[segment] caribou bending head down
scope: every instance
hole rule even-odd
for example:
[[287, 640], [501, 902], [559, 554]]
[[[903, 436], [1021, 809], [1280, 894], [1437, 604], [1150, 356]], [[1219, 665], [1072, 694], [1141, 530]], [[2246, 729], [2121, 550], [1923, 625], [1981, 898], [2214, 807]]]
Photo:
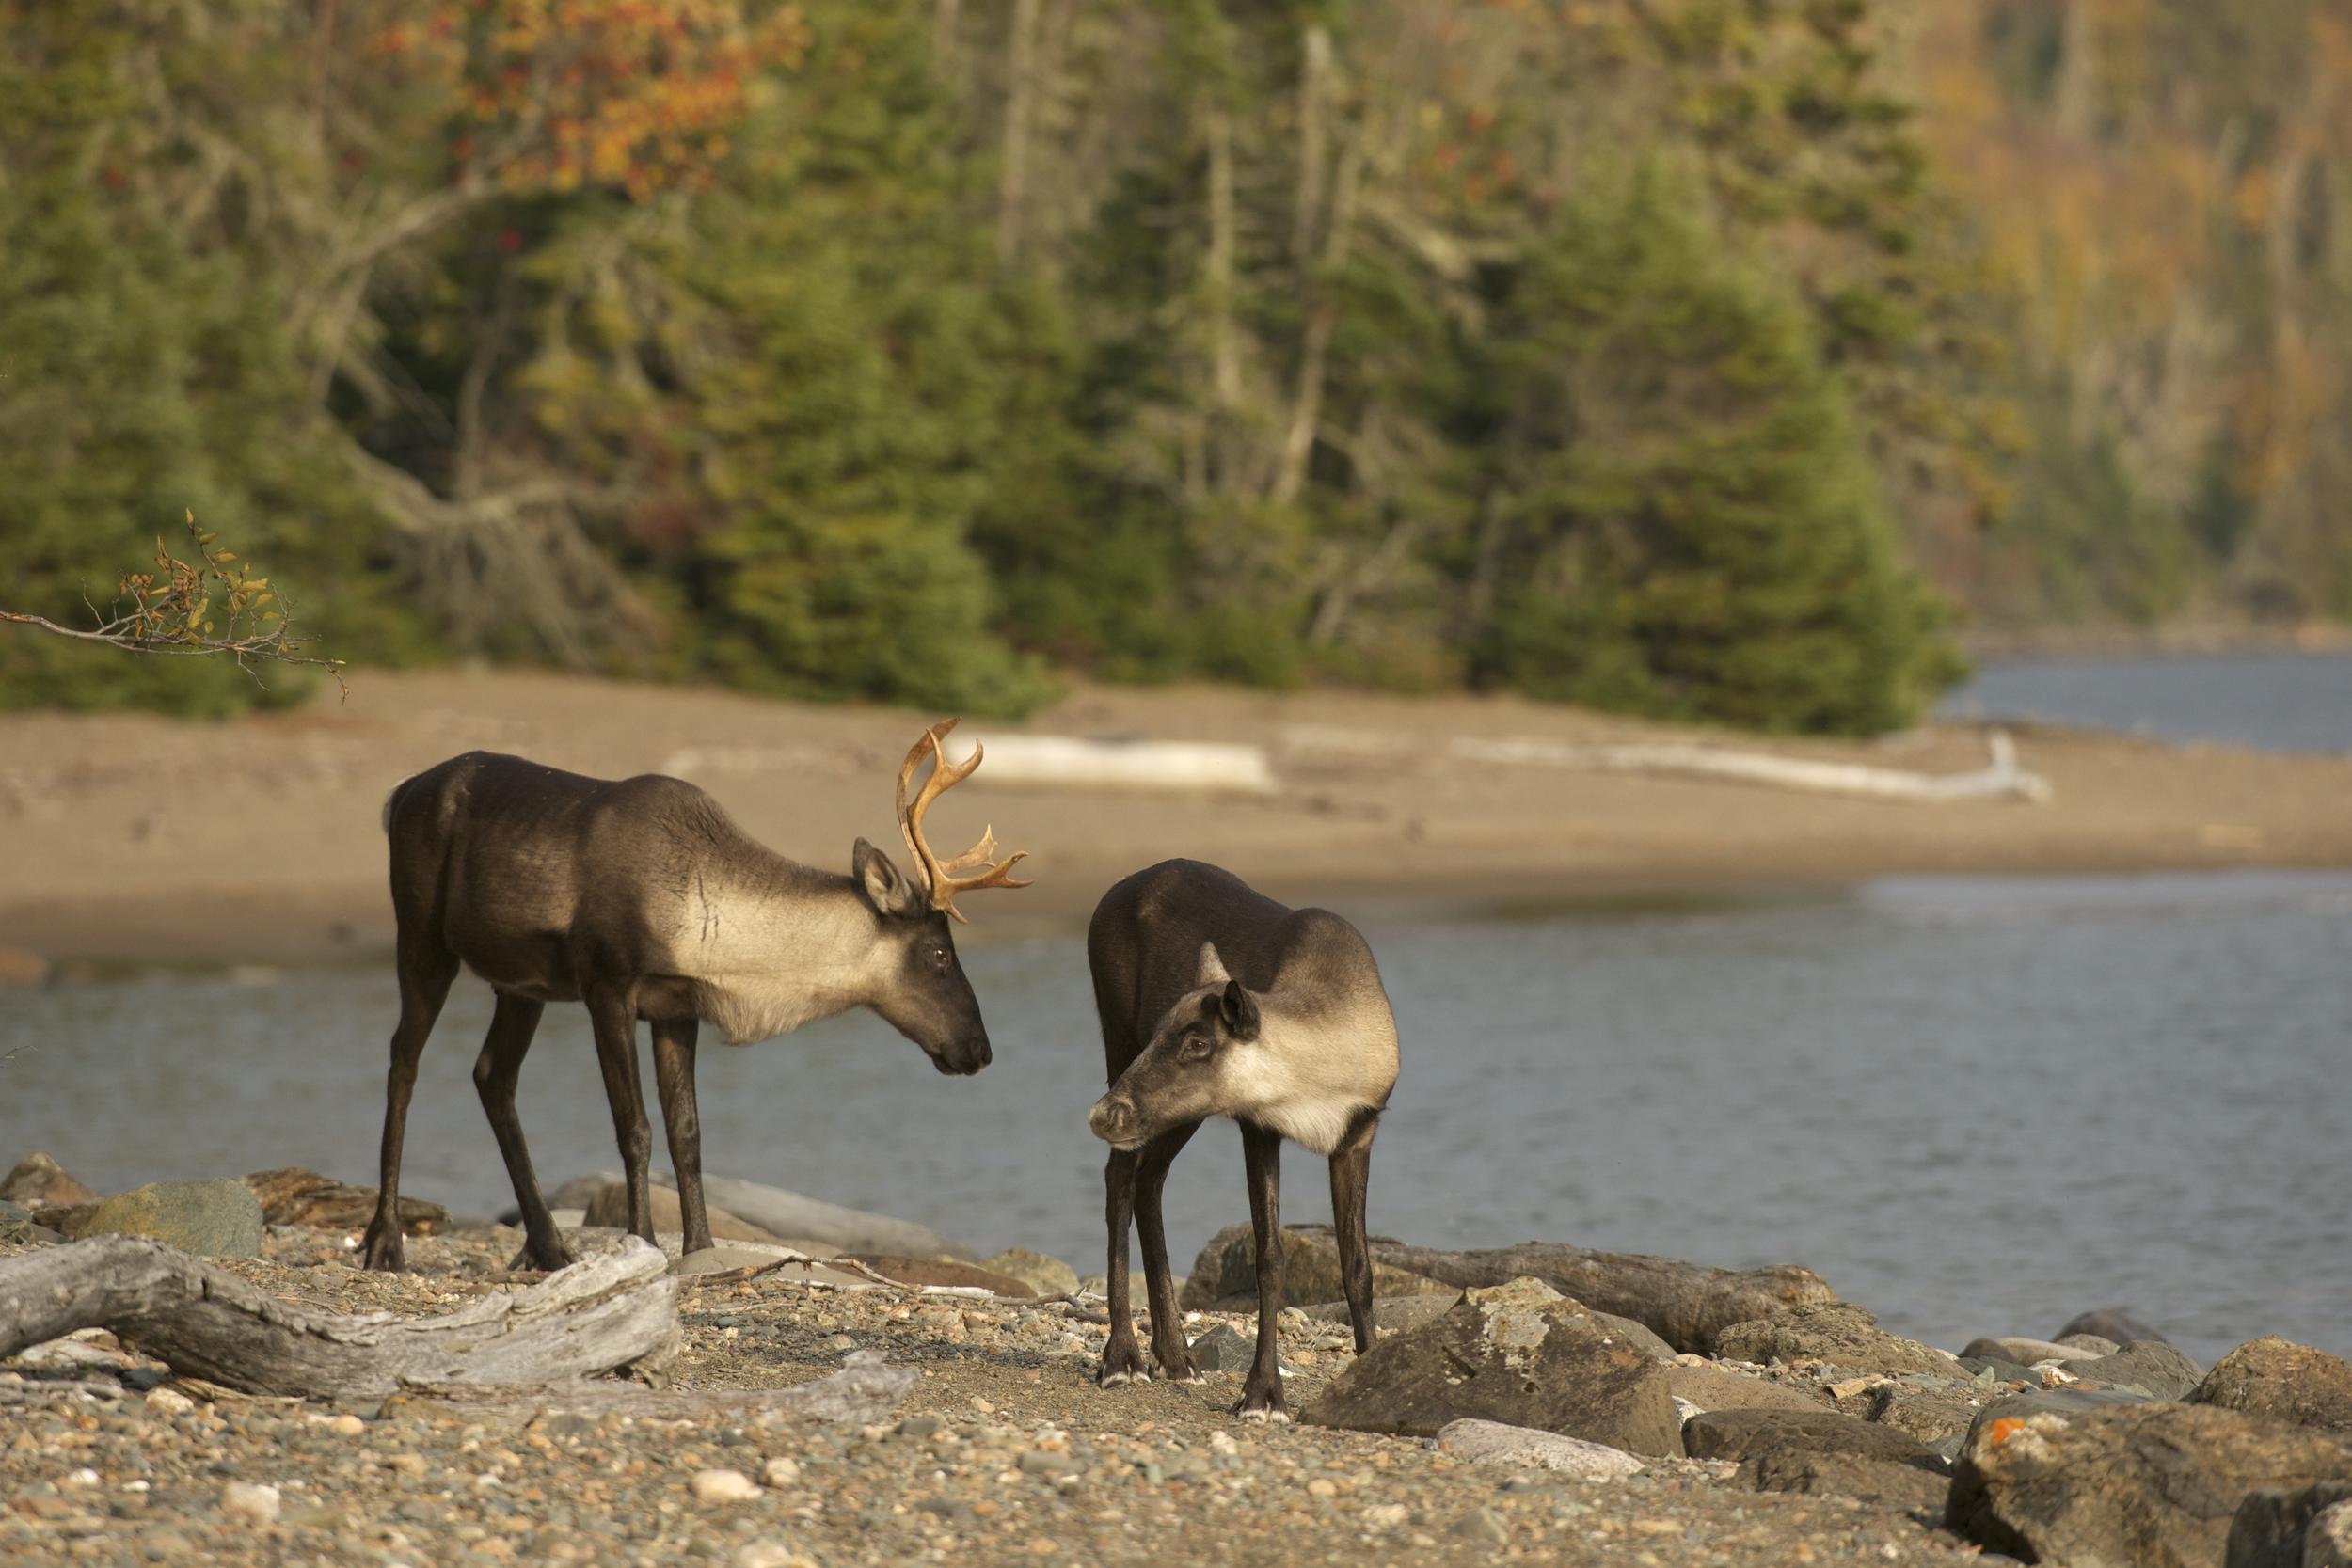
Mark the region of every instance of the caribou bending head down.
[[1199, 863], [1171, 860], [1128, 878], [1106, 893], [1090, 922], [1088, 943], [1111, 1086], [1091, 1110], [1089, 1126], [1112, 1148], [1105, 1171], [1110, 1331], [1098, 1378], [1104, 1386], [1149, 1376], [1136, 1339], [1129, 1301], [1127, 1230], [1131, 1213], [1141, 1237], [1150, 1302], [1152, 1356], [1162, 1377], [1195, 1378], [1168, 1270], [1160, 1198], [1168, 1166], [1206, 1117], [1223, 1116], [1242, 1126], [1261, 1302], [1256, 1356], [1239, 1410], [1248, 1418], [1286, 1419], [1275, 1327], [1284, 1293], [1278, 1163], [1284, 1137], [1327, 1158], [1343, 1279], [1359, 1354], [1375, 1341], [1365, 1212], [1371, 1144], [1398, 1074], [1399, 1041], [1371, 950], [1349, 922], [1322, 909], [1293, 910], [1262, 895], [1227, 871]]
[[[692, 1068], [700, 1022], [714, 1022], [729, 1044], [749, 1044], [860, 1006], [873, 1009], [922, 1049], [942, 1073], [975, 1074], [993, 1059], [986, 1026], [950, 936], [960, 893], [1029, 885], [1008, 875], [1024, 851], [998, 860], [992, 830], [962, 855], [936, 857], [924, 835], [925, 815], [941, 794], [972, 775], [984, 752], [950, 766], [940, 744], [957, 720], [930, 725], [909, 752], [897, 779], [898, 821], [914, 863], [912, 877], [861, 837], [845, 878], [778, 857], [740, 832], [708, 795], [687, 782], [656, 774], [606, 782], [486, 752], [459, 755], [397, 785], [386, 805], [402, 1013], [391, 1040], [378, 1210], [365, 1238], [366, 1265], [395, 1270], [405, 1262], [397, 1203], [405, 1124], [419, 1057], [461, 963], [493, 986], [497, 1006], [473, 1075], [524, 1215], [527, 1261], [550, 1270], [572, 1260], [540, 1193], [516, 1111], [516, 1082], [546, 1003], [578, 1001], [588, 1008], [627, 1179], [629, 1229], [653, 1240], [647, 1165], [651, 1142], [634, 1049], [638, 1021], [651, 1023], [659, 1094], [678, 1185], [687, 1251], [709, 1247]], [[932, 769], [912, 802], [907, 790], [926, 760]]]

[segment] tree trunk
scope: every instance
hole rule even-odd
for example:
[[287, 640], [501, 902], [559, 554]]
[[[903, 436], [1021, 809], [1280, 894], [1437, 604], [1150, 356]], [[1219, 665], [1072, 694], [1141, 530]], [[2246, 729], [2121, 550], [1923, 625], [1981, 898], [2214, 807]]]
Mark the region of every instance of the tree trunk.
[[1009, 265], [1017, 259], [1021, 246], [1025, 201], [1030, 133], [1036, 92], [1036, 48], [1041, 0], [1015, 0], [1009, 42], [1009, 77], [1001, 154], [996, 247], [999, 263]]
[[1218, 409], [1231, 411], [1241, 398], [1239, 353], [1233, 316], [1236, 225], [1232, 118], [1222, 105], [1207, 112], [1205, 127], [1209, 165], [1209, 243], [1206, 260], [1206, 280], [1210, 320], [1214, 394]]
[[331, 1316], [300, 1311], [246, 1281], [152, 1241], [106, 1237], [52, 1247], [0, 1263], [0, 1358], [83, 1328], [101, 1327], [180, 1372], [248, 1393], [319, 1399], [378, 1399], [409, 1387], [541, 1386], [604, 1373], [670, 1350], [678, 1335], [677, 1286], [659, 1251], [637, 1239], [561, 1271], [522, 1291], [488, 1296], [453, 1314], [399, 1322], [386, 1315]]

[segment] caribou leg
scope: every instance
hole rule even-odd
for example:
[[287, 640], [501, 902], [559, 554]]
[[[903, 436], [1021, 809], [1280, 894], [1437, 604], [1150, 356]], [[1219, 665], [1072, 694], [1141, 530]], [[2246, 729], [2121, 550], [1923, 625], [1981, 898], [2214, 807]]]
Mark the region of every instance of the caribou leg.
[[625, 996], [600, 988], [582, 996], [589, 1012], [625, 1174], [629, 1231], [653, 1244], [656, 1241], [651, 1216], [649, 1178], [650, 1129], [641, 1085], [636, 1050], [635, 1016]]
[[516, 1109], [516, 1092], [521, 1067], [544, 1011], [544, 1004], [500, 991], [490, 1025], [473, 1070], [476, 1087], [508, 1171], [527, 1231], [524, 1249], [509, 1267], [532, 1267], [552, 1272], [577, 1260], [559, 1235], [547, 1206], [526, 1146]]
[[1377, 1337], [1373, 1316], [1373, 1278], [1366, 1237], [1366, 1205], [1370, 1153], [1378, 1124], [1377, 1112], [1359, 1117], [1330, 1157], [1329, 1167], [1334, 1223], [1343, 1290], [1354, 1331], [1356, 1354], [1362, 1354], [1370, 1349]]
[[1107, 1282], [1109, 1334], [1097, 1376], [1098, 1386], [1106, 1386], [1132, 1381], [1148, 1381], [1150, 1375], [1136, 1338], [1131, 1311], [1128, 1235], [1140, 1152], [1113, 1149], [1107, 1158], [1104, 1177], [1108, 1245]]
[[1200, 1382], [1183, 1331], [1183, 1317], [1172, 1288], [1163, 1220], [1163, 1187], [1173, 1160], [1201, 1125], [1196, 1121], [1174, 1128], [1155, 1138], [1141, 1150], [1135, 1180], [1135, 1218], [1142, 1251], [1151, 1320], [1152, 1359], [1160, 1378], [1181, 1382]]
[[692, 1253], [713, 1246], [702, 1181], [700, 1131], [694, 1074], [698, 1022], [691, 1018], [681, 1021], [654, 1020], [652, 1029], [657, 1090], [664, 1117], [667, 1142], [676, 1180], [682, 1217], [682, 1252]]
[[1288, 1421], [1279, 1358], [1278, 1318], [1283, 1300], [1285, 1276], [1279, 1198], [1280, 1133], [1245, 1121], [1241, 1124], [1255, 1246], [1259, 1308], [1255, 1359], [1237, 1410], [1245, 1418]]
[[396, 964], [401, 1000], [400, 1016], [390, 1041], [390, 1060], [387, 1082], [387, 1108], [381, 1141], [378, 1207], [365, 1235], [363, 1260], [368, 1269], [396, 1272], [405, 1266], [404, 1232], [398, 1211], [398, 1188], [405, 1139], [405, 1125], [416, 1077], [418, 1062], [458, 969], [458, 959], [438, 943], [404, 931], [399, 940]]

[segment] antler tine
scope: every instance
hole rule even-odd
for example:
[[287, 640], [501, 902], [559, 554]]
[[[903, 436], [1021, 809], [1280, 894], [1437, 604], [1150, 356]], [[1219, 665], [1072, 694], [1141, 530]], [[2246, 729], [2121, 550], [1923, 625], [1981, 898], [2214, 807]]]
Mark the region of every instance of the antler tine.
[[[952, 717], [928, 728], [910, 751], [899, 772], [897, 799], [902, 834], [930, 884], [931, 906], [961, 923], [969, 923], [952, 902], [958, 893], [991, 887], [1017, 888], [1031, 885], [1027, 880], [1009, 879], [1007, 872], [1027, 853], [1019, 850], [1001, 863], [994, 863], [996, 849], [992, 824], [971, 849], [944, 862], [934, 855], [922, 832], [924, 816], [937, 796], [967, 779], [984, 759], [984, 748], [976, 740], [972, 757], [960, 767], [947, 763], [941, 741], [961, 721]], [[905, 792], [928, 750], [933, 768], [911, 804]], [[990, 867], [981, 877], [963, 877], [958, 874], [983, 866]]]

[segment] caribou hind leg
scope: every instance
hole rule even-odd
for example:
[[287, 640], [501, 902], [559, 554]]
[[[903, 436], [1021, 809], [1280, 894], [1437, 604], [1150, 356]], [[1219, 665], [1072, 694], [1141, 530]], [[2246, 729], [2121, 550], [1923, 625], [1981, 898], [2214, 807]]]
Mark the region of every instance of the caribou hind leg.
[[1097, 1376], [1098, 1386], [1109, 1386], [1133, 1381], [1149, 1381], [1150, 1374], [1136, 1338], [1131, 1311], [1128, 1237], [1140, 1152], [1113, 1149], [1107, 1158], [1104, 1178], [1108, 1241], [1107, 1283], [1109, 1334]]
[[378, 1207], [365, 1235], [363, 1260], [368, 1269], [396, 1272], [405, 1266], [404, 1233], [398, 1212], [398, 1188], [405, 1139], [405, 1125], [416, 1077], [418, 1062], [457, 972], [458, 959], [438, 943], [417, 935], [413, 923], [403, 923], [396, 960], [401, 1001], [401, 1014], [391, 1037], [385, 1121], [382, 1133]]
[[652, 1025], [657, 1090], [664, 1117], [666, 1136], [676, 1180], [682, 1216], [682, 1251], [691, 1253], [710, 1248], [713, 1244], [703, 1187], [700, 1156], [700, 1130], [694, 1076], [698, 1023], [690, 1018], [680, 1022], [656, 1020]]
[[1191, 1360], [1171, 1281], [1163, 1220], [1163, 1189], [1172, 1161], [1199, 1129], [1198, 1121], [1178, 1126], [1153, 1139], [1140, 1153], [1135, 1180], [1135, 1218], [1142, 1251], [1151, 1320], [1152, 1362], [1160, 1378], [1180, 1382], [1201, 1382]]
[[1279, 1357], [1278, 1317], [1283, 1301], [1285, 1275], [1279, 1194], [1280, 1133], [1245, 1121], [1241, 1123], [1255, 1245], [1259, 1310], [1255, 1357], [1237, 1411], [1244, 1418], [1288, 1422]]
[[1352, 1323], [1357, 1354], [1367, 1353], [1375, 1340], [1376, 1331], [1373, 1316], [1373, 1278], [1366, 1236], [1366, 1205], [1370, 1155], [1378, 1122], [1377, 1111], [1361, 1114], [1330, 1157], [1329, 1169], [1334, 1222], [1343, 1291]]
[[642, 1091], [636, 1050], [635, 1017], [625, 997], [602, 987], [584, 994], [625, 1174], [628, 1230], [650, 1243], [656, 1243], [651, 1215], [649, 1177], [650, 1128]]
[[543, 1004], [501, 991], [497, 997], [494, 1015], [473, 1071], [477, 1090], [510, 1176], [526, 1230], [525, 1247], [509, 1267], [555, 1270], [576, 1260], [554, 1226], [527, 1149], [516, 1108], [516, 1093], [520, 1069], [545, 1008]]

